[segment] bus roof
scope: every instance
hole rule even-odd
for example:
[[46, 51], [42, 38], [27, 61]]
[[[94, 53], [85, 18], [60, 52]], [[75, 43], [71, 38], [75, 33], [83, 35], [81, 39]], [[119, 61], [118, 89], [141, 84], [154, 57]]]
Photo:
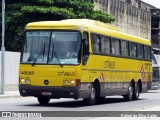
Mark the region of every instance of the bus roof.
[[92, 25], [93, 27], [93, 25], [104, 28], [109, 29], [115, 30], [118, 31], [118, 27], [110, 24], [101, 22], [99, 21], [87, 19], [66, 19], [68, 20], [54, 21], [46, 21], [34, 22], [27, 24], [26, 29], [47, 29], [45, 28], [52, 29], [50, 28], [55, 29], [53, 28], [58, 27], [73, 26], [71, 27], [77, 26], [88, 27]]
[[81, 29], [88, 29], [92, 32], [94, 33], [105, 34], [105, 35], [117, 38], [126, 40], [130, 40], [130, 41], [139, 43], [149, 45], [150, 47], [151, 43], [150, 40], [138, 37], [124, 33], [118, 31], [118, 27], [114, 26], [115, 25], [108, 24], [94, 20], [86, 19], [66, 19], [68, 20], [54, 21], [47, 21], [33, 22], [26, 25], [26, 29], [29, 30], [47, 29]]

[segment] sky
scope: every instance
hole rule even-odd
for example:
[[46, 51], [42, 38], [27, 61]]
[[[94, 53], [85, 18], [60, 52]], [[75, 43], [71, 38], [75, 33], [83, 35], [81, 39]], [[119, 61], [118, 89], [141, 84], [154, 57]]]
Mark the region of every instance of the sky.
[[160, 0], [140, 0], [143, 1], [156, 7], [160, 9]]

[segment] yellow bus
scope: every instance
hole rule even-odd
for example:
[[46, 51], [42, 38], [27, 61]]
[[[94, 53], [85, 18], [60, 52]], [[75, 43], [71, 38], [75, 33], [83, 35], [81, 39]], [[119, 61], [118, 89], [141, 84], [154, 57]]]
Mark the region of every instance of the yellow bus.
[[83, 98], [84, 101], [90, 105], [95, 104], [96, 101], [105, 99], [105, 96], [119, 95], [124, 97], [124, 99], [129, 101], [139, 99], [140, 93], [145, 92], [150, 88], [152, 74], [151, 51], [151, 44], [150, 40], [145, 39], [126, 34], [118, 31], [116, 27], [97, 21], [86, 19], [67, 19], [69, 20], [35, 22], [27, 24], [25, 30], [25, 36], [24, 45], [21, 56], [21, 60], [19, 76], [19, 89], [21, 96], [36, 96], [40, 104], [49, 104], [50, 99], [59, 98], [72, 98], [76, 99]]

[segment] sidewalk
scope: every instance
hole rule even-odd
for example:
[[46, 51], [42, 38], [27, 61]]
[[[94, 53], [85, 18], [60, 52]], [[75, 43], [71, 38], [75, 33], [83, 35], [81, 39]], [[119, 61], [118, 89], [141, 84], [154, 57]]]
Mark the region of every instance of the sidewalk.
[[0, 93], [0, 99], [3, 98], [7, 98], [20, 97], [20, 94], [18, 90], [18, 84], [8, 84], [4, 86], [4, 95], [1, 94], [1, 90]]
[[0, 94], [0, 99], [3, 98], [8, 98], [21, 97], [19, 91], [6, 91], [5, 90], [4, 95]]

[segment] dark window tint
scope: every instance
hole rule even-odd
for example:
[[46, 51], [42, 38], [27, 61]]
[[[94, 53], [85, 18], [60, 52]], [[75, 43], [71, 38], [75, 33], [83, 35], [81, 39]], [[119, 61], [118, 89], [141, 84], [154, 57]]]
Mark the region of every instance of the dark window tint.
[[91, 34], [92, 48], [93, 53], [100, 54], [101, 53], [100, 50], [100, 36], [95, 34]]
[[108, 37], [102, 36], [101, 39], [101, 48], [102, 54], [110, 54], [110, 38]]
[[114, 38], [112, 38], [111, 42], [112, 50], [112, 54], [116, 55], [120, 55], [120, 47], [119, 40]]
[[137, 47], [138, 53], [138, 58], [144, 58], [144, 46], [143, 45], [139, 45], [138, 43]]
[[129, 56], [128, 48], [129, 46], [127, 41], [121, 41], [121, 55], [124, 56]]
[[132, 57], [136, 57], [137, 56], [136, 53], [137, 55], [136, 49], [137, 51], [136, 43], [131, 43], [129, 44], [130, 56]]
[[150, 47], [146, 46], [144, 46], [144, 53], [145, 59], [151, 59], [151, 51]]
[[88, 32], [84, 32], [83, 35], [84, 42], [83, 43], [83, 52], [82, 63], [84, 66], [87, 62], [89, 55], [89, 42], [88, 37], [89, 39], [88, 34]]

